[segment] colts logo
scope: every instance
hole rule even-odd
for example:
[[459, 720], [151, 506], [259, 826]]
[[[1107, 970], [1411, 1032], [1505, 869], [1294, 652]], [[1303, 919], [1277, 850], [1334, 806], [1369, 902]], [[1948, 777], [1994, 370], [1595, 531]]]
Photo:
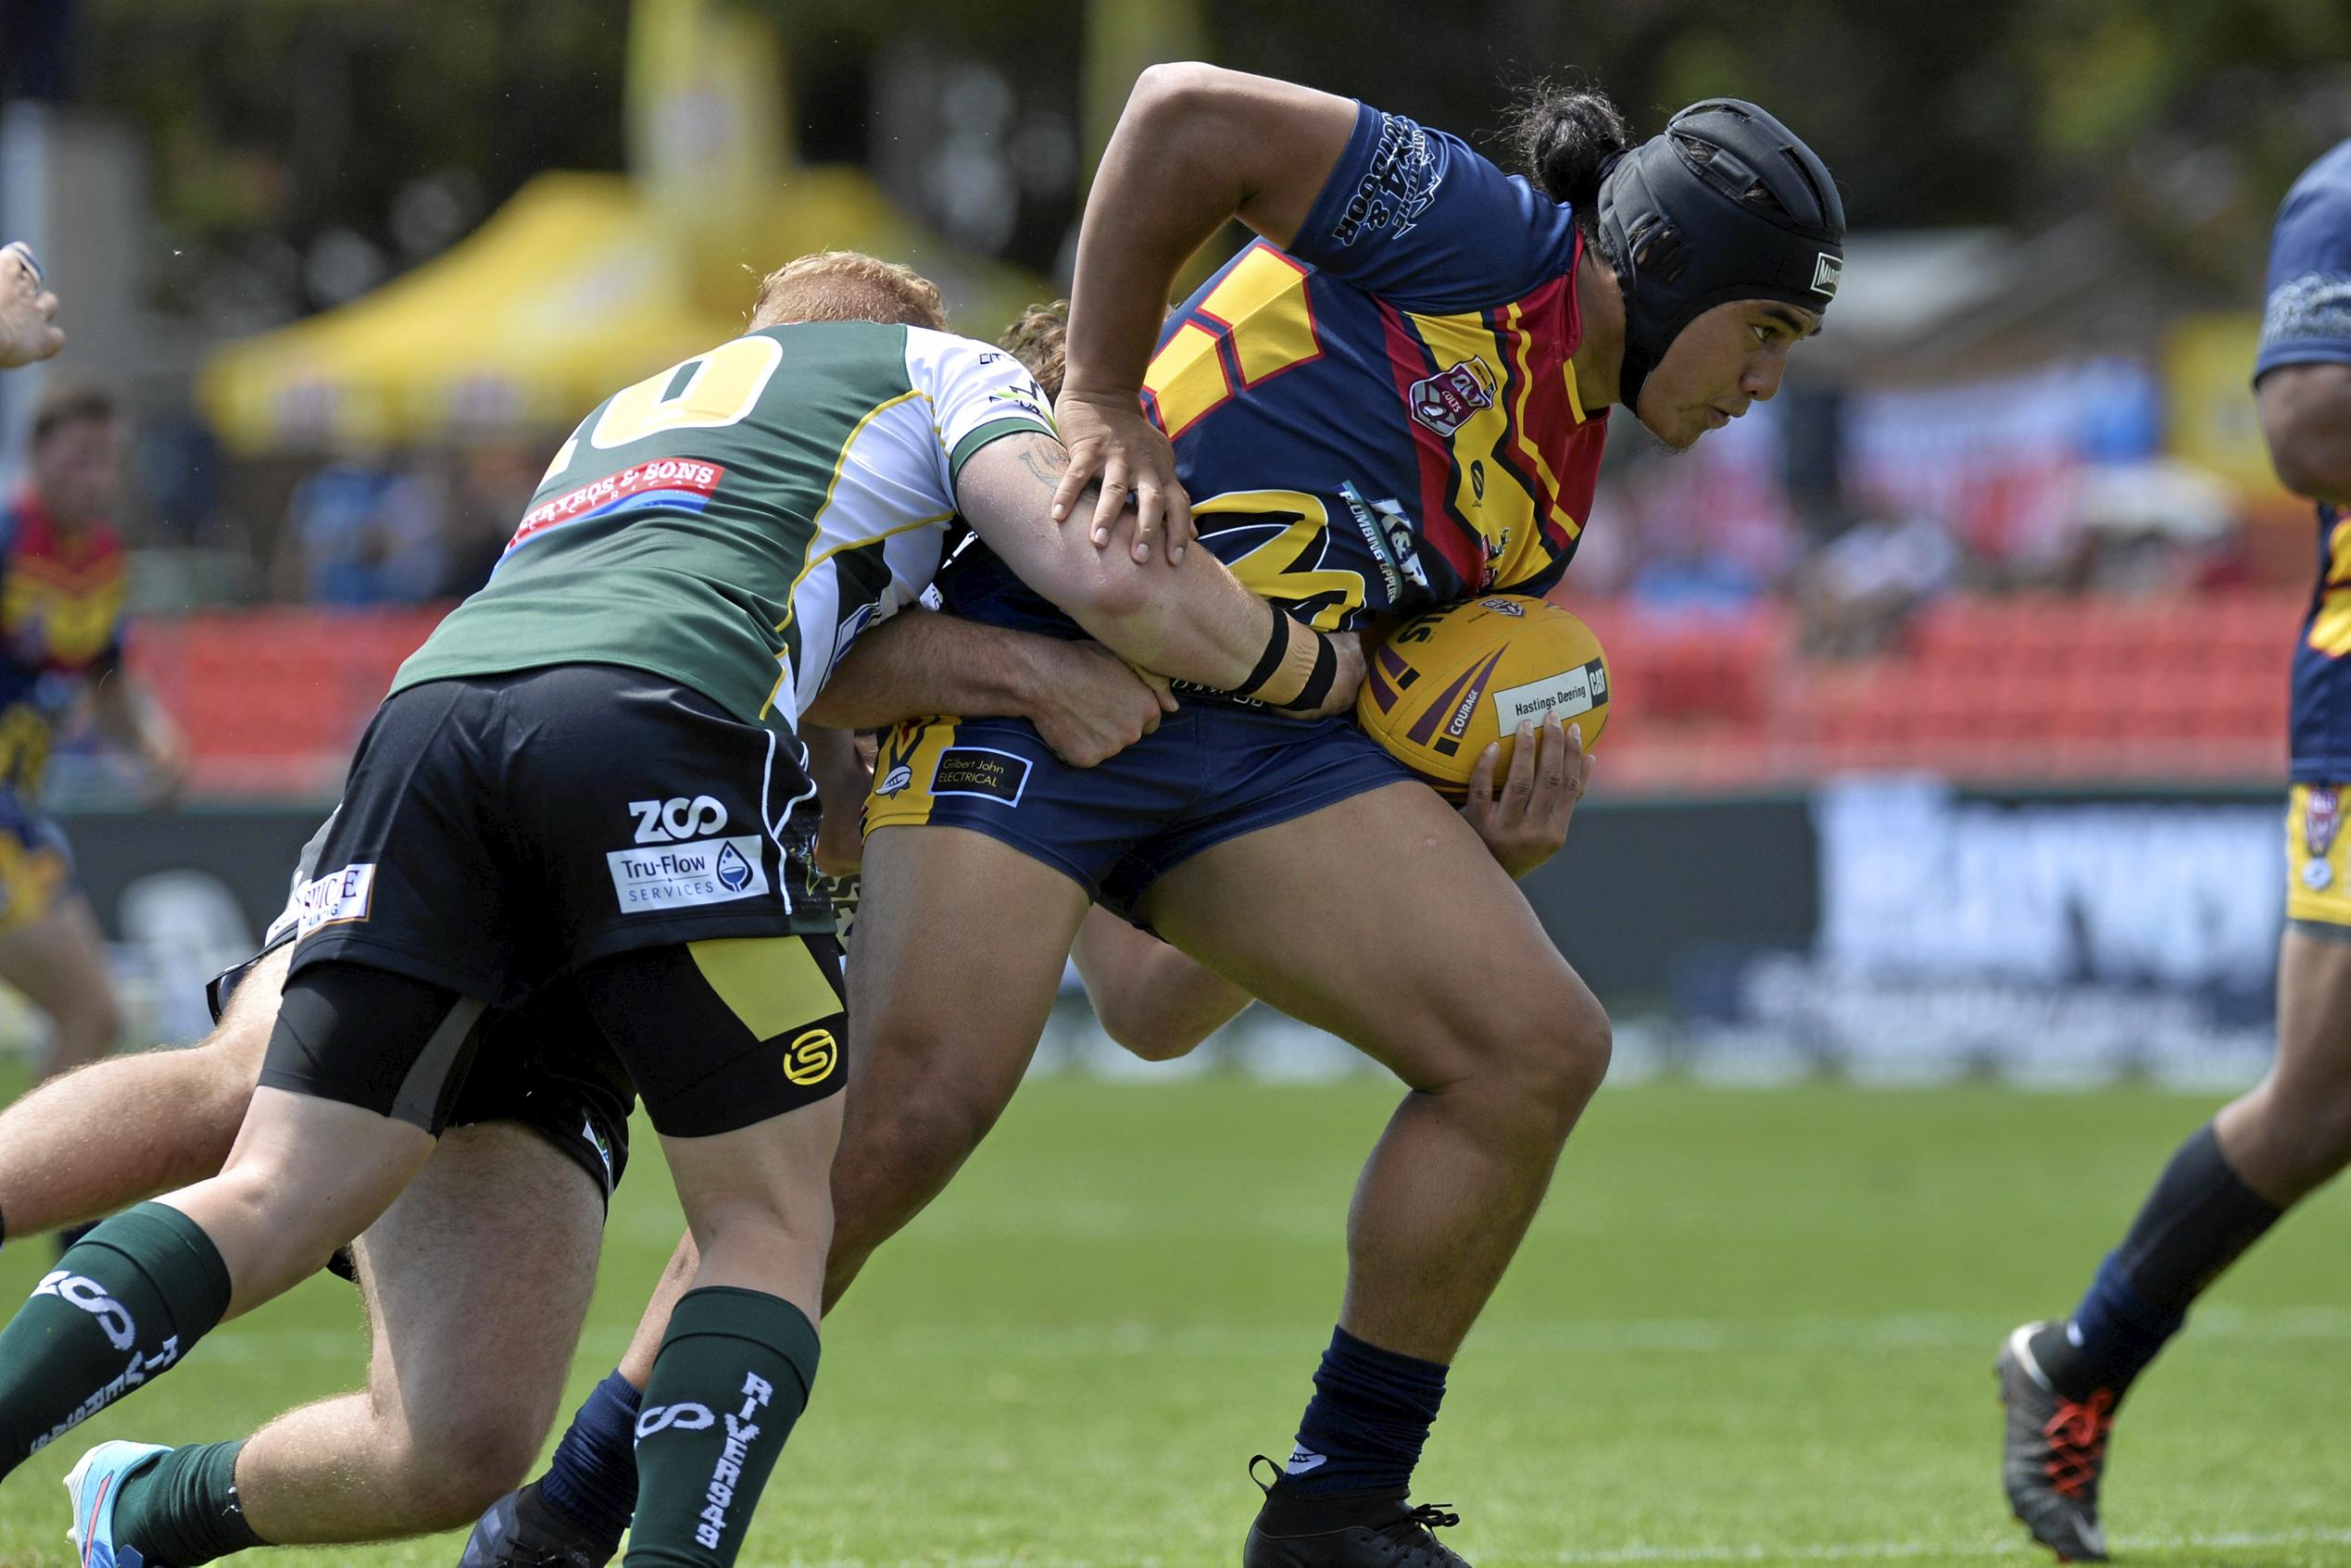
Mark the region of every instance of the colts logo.
[[2328, 858], [2341, 827], [2341, 796], [2339, 786], [2310, 786], [2306, 794], [2303, 830], [2308, 859], [2301, 870], [2301, 880], [2312, 892], [2322, 891], [2333, 884], [2333, 870]]
[[1407, 394], [1413, 419], [1443, 436], [1450, 438], [1477, 413], [1493, 406], [1494, 375], [1482, 359], [1474, 358], [1457, 362], [1442, 373], [1414, 383]]
[[838, 1061], [838, 1046], [830, 1030], [819, 1027], [807, 1030], [794, 1039], [786, 1048], [784, 1057], [784, 1074], [791, 1084], [805, 1086], [821, 1083], [832, 1074]]

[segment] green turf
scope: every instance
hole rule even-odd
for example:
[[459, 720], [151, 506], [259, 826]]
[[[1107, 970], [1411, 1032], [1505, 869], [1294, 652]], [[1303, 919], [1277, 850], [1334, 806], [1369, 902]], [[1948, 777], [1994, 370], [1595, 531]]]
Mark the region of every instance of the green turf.
[[[2138, 1091], [2036, 1097], [1979, 1086], [1917, 1095], [1825, 1087], [1742, 1093], [1661, 1084], [1604, 1093], [1576, 1140], [1538, 1231], [1461, 1361], [1423, 1470], [1423, 1495], [1456, 1503], [1466, 1521], [1451, 1537], [1481, 1568], [1556, 1563], [2031, 1563], [1994, 1480], [1993, 1348], [2013, 1322], [2067, 1306], [2169, 1152], [2211, 1103]], [[771, 1488], [745, 1561], [768, 1563], [1231, 1564], [1252, 1505], [1242, 1461], [1286, 1444], [1337, 1300], [1339, 1222], [1355, 1166], [1389, 1105], [1371, 1084], [1271, 1088], [1218, 1077], [1171, 1085], [1034, 1083], [951, 1192], [877, 1261], [831, 1326], [818, 1399]], [[2110, 1530], [2132, 1562], [2244, 1565], [2351, 1563], [2344, 1413], [2351, 1395], [2351, 1303], [2344, 1296], [2351, 1208], [2340, 1191], [2315, 1201], [2226, 1281], [2131, 1405], [2107, 1491]], [[347, 1289], [322, 1280], [204, 1346], [193, 1361], [21, 1470], [0, 1497], [0, 1564], [64, 1562], [61, 1474], [87, 1438], [228, 1436], [275, 1408], [349, 1385], [359, 1370], [358, 1311]], [[610, 1365], [674, 1232], [668, 1185], [649, 1157], [622, 1197], [574, 1397]], [[453, 1563], [454, 1537], [369, 1550], [277, 1554], [285, 1563]], [[47, 1261], [37, 1246], [0, 1257], [11, 1300]]]

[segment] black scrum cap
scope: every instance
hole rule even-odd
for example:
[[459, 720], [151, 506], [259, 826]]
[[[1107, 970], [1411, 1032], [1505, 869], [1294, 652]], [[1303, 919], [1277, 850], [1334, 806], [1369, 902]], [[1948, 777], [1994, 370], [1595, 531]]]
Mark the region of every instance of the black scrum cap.
[[1629, 408], [1674, 338], [1697, 316], [1724, 302], [1749, 299], [1777, 299], [1821, 313], [1833, 299], [1842, 271], [1845, 218], [1833, 181], [1820, 158], [1774, 117], [1743, 100], [1717, 99], [1694, 104], [1675, 115], [1664, 132], [1614, 158], [1602, 178], [1597, 213], [1601, 250], [1624, 286], [1628, 335], [1618, 396]]

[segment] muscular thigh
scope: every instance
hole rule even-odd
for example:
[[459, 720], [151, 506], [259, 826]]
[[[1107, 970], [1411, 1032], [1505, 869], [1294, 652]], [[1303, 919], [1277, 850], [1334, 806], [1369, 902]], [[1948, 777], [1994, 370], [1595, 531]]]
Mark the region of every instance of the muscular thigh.
[[[1071, 942], [1089, 903], [1086, 893], [1068, 874], [980, 833], [957, 827], [901, 826], [878, 829], [866, 843], [860, 919], [849, 972], [850, 1013], [859, 1035], [852, 1085], [861, 1097], [870, 1077], [894, 1077], [920, 1058], [920, 1070], [1018, 1080], [1057, 992]], [[865, 1110], [852, 1098], [852, 1127]]]
[[462, 1421], [466, 1407], [485, 1401], [551, 1423], [565, 1381], [595, 1276], [603, 1217], [603, 1195], [581, 1166], [536, 1133], [510, 1121], [454, 1128], [444, 1135], [421, 1173], [353, 1248], [376, 1342], [371, 1379], [379, 1399], [396, 1403], [412, 1427], [427, 1433], [437, 1424]]
[[946, 1182], [992, 1125], [1019, 1085], [1053, 1003], [1073, 936], [1087, 907], [1087, 894], [1068, 876], [983, 834], [956, 827], [883, 828], [869, 838], [862, 871], [865, 889], [848, 973], [855, 1045], [846, 1122], [833, 1175], [836, 1234], [835, 1290], [841, 1287], [863, 1254], [911, 1217]]
[[1482, 1050], [1547, 1021], [1556, 1022], [1599, 1005], [1556, 948], [1519, 891], [1465, 822], [1427, 787], [1414, 783], [1389, 785], [1210, 847], [1165, 872], [1153, 885], [1141, 909], [1156, 931], [1225, 977], [1288, 1013], [1347, 1038], [1416, 1087], [1433, 1087], [1474, 1067]]

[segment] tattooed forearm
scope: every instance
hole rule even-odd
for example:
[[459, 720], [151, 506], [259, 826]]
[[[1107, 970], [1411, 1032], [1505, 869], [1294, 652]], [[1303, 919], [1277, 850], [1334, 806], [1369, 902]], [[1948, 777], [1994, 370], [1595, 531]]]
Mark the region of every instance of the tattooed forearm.
[[1019, 460], [1031, 477], [1049, 486], [1058, 486], [1066, 465], [1066, 454], [1059, 443], [1049, 437], [1037, 436], [1022, 441], [1019, 449]]

